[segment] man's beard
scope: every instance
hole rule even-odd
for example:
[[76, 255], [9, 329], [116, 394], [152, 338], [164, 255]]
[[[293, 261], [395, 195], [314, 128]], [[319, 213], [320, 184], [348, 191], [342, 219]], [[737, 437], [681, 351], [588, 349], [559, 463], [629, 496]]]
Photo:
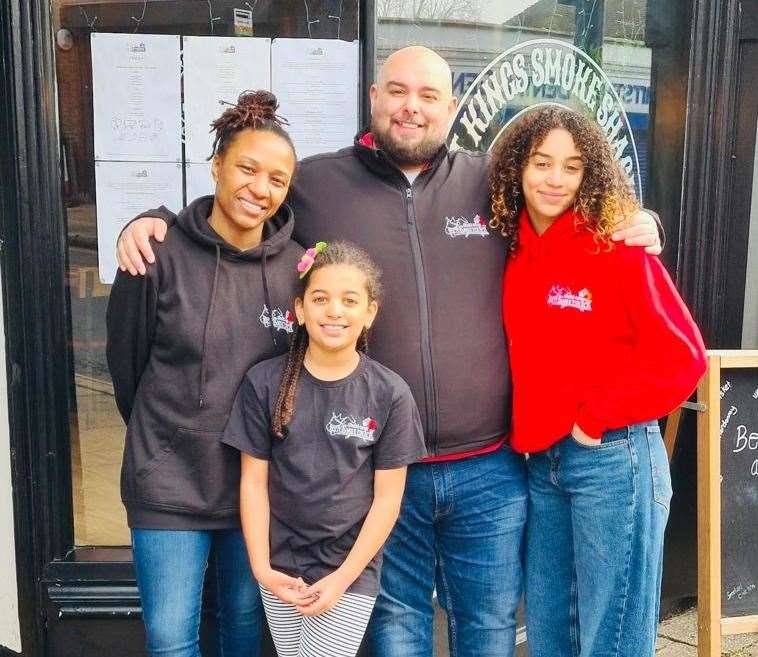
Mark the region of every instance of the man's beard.
[[383, 151], [396, 164], [401, 167], [406, 166], [418, 166], [430, 161], [444, 143], [444, 139], [437, 139], [428, 137], [413, 145], [406, 144], [400, 141], [393, 139], [390, 133], [390, 127], [383, 131], [379, 130], [372, 122], [371, 130], [376, 146]]

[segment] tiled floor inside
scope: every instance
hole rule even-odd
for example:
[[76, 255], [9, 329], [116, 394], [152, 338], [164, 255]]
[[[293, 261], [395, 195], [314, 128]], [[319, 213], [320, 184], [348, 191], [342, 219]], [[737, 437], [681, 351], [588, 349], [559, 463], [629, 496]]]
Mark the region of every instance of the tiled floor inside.
[[131, 541], [126, 523], [126, 515], [120, 499], [119, 480], [124, 440], [125, 428], [122, 420], [116, 409], [112, 389], [109, 384], [77, 375], [76, 382], [79, 430], [72, 431], [72, 471], [74, 502], [75, 539], [76, 545], [129, 545]]

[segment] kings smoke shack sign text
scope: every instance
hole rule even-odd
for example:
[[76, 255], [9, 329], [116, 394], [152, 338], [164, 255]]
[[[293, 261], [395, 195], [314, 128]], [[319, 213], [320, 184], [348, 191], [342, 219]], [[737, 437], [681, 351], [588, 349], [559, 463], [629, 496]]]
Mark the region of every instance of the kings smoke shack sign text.
[[479, 151], [489, 151], [508, 124], [522, 112], [545, 102], [538, 100], [537, 91], [544, 85], [559, 87], [569, 98], [562, 103], [593, 118], [605, 133], [617, 159], [632, 181], [637, 196], [641, 201], [641, 181], [637, 152], [628, 118], [613, 84], [593, 59], [570, 43], [552, 39], [536, 39], [519, 44], [496, 57], [476, 79], [462, 98], [448, 138], [448, 144], [452, 150], [460, 148]]

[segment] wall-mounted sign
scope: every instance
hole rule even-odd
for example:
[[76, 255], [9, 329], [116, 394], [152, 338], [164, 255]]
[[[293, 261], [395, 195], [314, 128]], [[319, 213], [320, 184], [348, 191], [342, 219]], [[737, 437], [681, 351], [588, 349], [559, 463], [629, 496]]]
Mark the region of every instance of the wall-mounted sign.
[[235, 36], [246, 37], [250, 37], [254, 35], [253, 14], [252, 10], [249, 10], [234, 8], [233, 12], [234, 16], [234, 30]]
[[[524, 42], [500, 54], [474, 80], [461, 100], [448, 137], [448, 144], [451, 149], [463, 148], [483, 152], [489, 151], [512, 120], [521, 113], [542, 104], [561, 104], [583, 113], [592, 118], [605, 133], [617, 159], [632, 181], [638, 198], [642, 200], [642, 182], [636, 146], [627, 114], [612, 81], [591, 57], [570, 43], [553, 39], [537, 39]], [[548, 88], [552, 90], [559, 89], [561, 93], [552, 95], [553, 100], [545, 101], [545, 92]]]

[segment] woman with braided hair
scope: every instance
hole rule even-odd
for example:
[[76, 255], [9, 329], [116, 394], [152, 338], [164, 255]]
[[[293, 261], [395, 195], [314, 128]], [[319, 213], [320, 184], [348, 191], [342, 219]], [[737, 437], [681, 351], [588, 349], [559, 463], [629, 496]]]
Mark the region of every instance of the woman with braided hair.
[[262, 617], [260, 595], [249, 566], [239, 519], [239, 454], [219, 441], [241, 379], [252, 364], [285, 351], [295, 323], [290, 307], [294, 292], [293, 272], [303, 250], [291, 240], [295, 217], [284, 201], [296, 167], [294, 147], [277, 114], [277, 99], [267, 91], [245, 92], [212, 125], [215, 135], [211, 162], [216, 194], [196, 199], [181, 212], [162, 243], [153, 245], [161, 254], [138, 279], [119, 270], [111, 292], [107, 315], [107, 355], [118, 408], [128, 426], [120, 486], [132, 535], [134, 561], [146, 633], [147, 652], [153, 657], [199, 657], [198, 641], [204, 578], [209, 563], [214, 566], [218, 654], [227, 657], [258, 657]]
[[222, 440], [242, 452], [241, 505], [242, 524], [255, 576], [259, 583], [269, 626], [279, 657], [352, 657], [358, 650], [378, 592], [382, 548], [400, 511], [407, 467], [425, 455], [420, 418], [409, 387], [398, 375], [366, 356], [367, 333], [376, 315], [380, 290], [378, 269], [363, 250], [347, 242], [319, 243], [305, 254], [299, 265], [301, 283], [294, 303], [298, 326], [288, 354], [256, 365], [245, 375]]

